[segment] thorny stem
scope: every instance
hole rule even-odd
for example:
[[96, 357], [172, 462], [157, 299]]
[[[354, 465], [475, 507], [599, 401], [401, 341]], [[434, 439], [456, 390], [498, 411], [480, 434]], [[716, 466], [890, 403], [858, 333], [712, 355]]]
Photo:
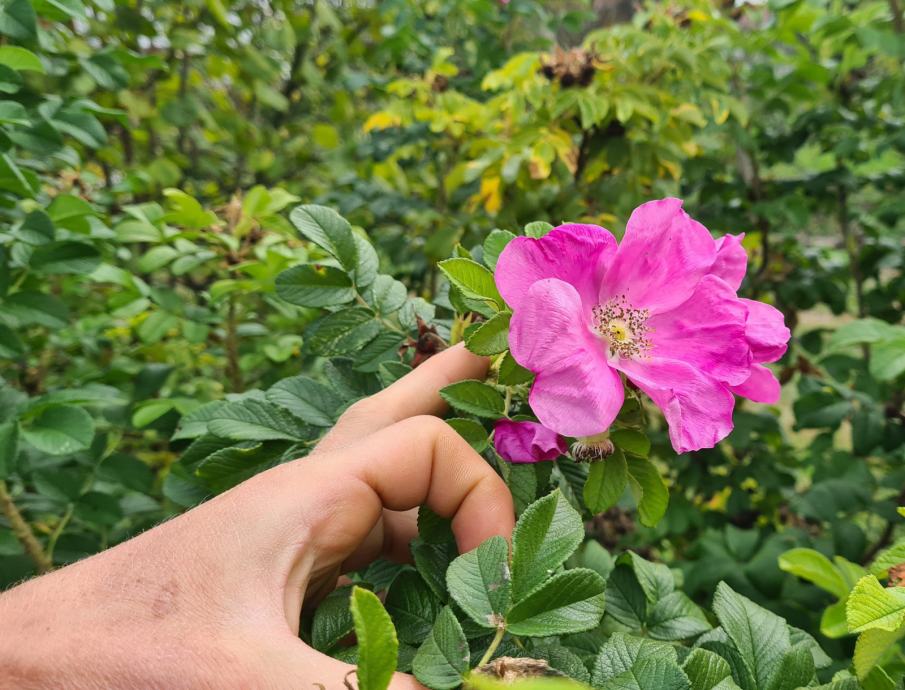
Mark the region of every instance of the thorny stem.
[[53, 567], [51, 558], [44, 550], [29, 525], [22, 516], [10, 495], [5, 481], [0, 479], [0, 509], [9, 521], [14, 535], [22, 545], [28, 555], [34, 563], [39, 574], [49, 572]]
[[502, 641], [506, 631], [505, 625], [500, 625], [497, 629], [497, 631], [490, 645], [481, 659], [478, 663], [478, 667], [483, 666], [489, 662], [498, 648]]

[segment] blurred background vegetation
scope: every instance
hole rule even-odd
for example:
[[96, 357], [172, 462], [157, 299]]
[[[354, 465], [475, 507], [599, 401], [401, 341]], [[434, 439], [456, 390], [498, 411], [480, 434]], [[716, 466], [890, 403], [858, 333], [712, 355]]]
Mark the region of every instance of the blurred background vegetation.
[[[676, 194], [716, 234], [744, 232], [750, 262], [743, 294], [773, 303], [784, 312], [795, 338], [781, 366], [785, 402], [778, 408], [739, 407], [733, 436], [714, 450], [675, 458], [662, 435], [653, 448], [672, 480], [670, 511], [656, 529], [642, 528], [629, 509], [612, 509], [589, 525], [607, 548], [632, 547], [681, 569], [688, 594], [705, 599], [720, 579], [814, 633], [831, 597], [779, 568], [777, 556], [802, 545], [856, 564], [869, 562], [903, 533], [895, 507], [905, 501], [905, 270], [905, 31], [899, 0], [611, 1], [388, 0], [381, 2], [258, 0], [3, 0], [0, 4], [0, 553], [0, 586], [104, 549], [248, 475], [222, 468], [213, 480], [180, 456], [196, 435], [179, 421], [209, 401], [264, 388], [289, 375], [322, 372], [320, 355], [346, 354], [305, 333], [322, 310], [294, 305], [276, 295], [276, 275], [294, 264], [321, 256], [287, 223], [285, 210], [297, 202], [330, 205], [370, 235], [382, 272], [405, 286], [408, 313], [380, 346], [384, 363], [405, 343], [415, 347], [428, 322], [448, 336], [448, 288], [435, 266], [458, 247], [477, 248], [493, 228], [517, 231], [530, 221], [591, 221], [620, 232], [632, 208], [650, 198]], [[352, 358], [343, 386], [351, 399], [379, 386], [387, 370]], [[820, 640], [834, 657], [850, 655], [853, 639], [838, 631]]]

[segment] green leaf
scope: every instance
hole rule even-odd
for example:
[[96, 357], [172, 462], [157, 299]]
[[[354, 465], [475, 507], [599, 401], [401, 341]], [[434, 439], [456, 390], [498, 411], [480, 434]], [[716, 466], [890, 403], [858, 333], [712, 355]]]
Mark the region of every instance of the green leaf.
[[17, 92], [21, 87], [23, 80], [21, 76], [13, 69], [5, 65], [0, 65], [0, 93], [12, 94]]
[[[631, 670], [643, 662], [661, 662], [665, 664], [677, 665], [677, 653], [672, 645], [630, 635], [620, 632], [614, 632], [600, 650], [596, 658], [592, 672], [591, 682], [594, 687], [602, 687], [608, 682]], [[661, 687], [656, 683], [642, 686], [642, 689]]]
[[457, 556], [457, 551], [454, 543], [431, 544], [419, 539], [414, 541], [411, 548], [414, 562], [416, 568], [426, 583], [441, 601], [446, 601], [448, 596], [445, 577], [448, 567]]
[[18, 46], [4, 45], [0, 47], [0, 64], [16, 71], [35, 71], [41, 73], [45, 72], [44, 68], [38, 56], [26, 49]]
[[218, 436], [235, 440], [279, 440], [304, 441], [311, 437], [310, 429], [287, 411], [273, 404], [250, 398], [234, 401], [215, 409], [208, 424], [208, 431]]
[[358, 254], [357, 262], [353, 276], [354, 281], [359, 290], [363, 290], [369, 286], [375, 281], [379, 265], [379, 258], [372, 244], [364, 237], [361, 234], [355, 233], [354, 238]]
[[554, 226], [547, 222], [543, 221], [534, 221], [526, 225], [524, 229], [525, 236], [536, 238], [541, 238], [553, 230]]
[[69, 312], [65, 304], [55, 296], [33, 291], [19, 291], [7, 297], [0, 306], [0, 312], [14, 319], [16, 325], [20, 326], [37, 325], [53, 329], [60, 329], [67, 325], [69, 318]]
[[495, 229], [488, 234], [483, 243], [483, 261], [491, 270], [495, 270], [498, 259], [503, 250], [510, 241], [515, 239], [516, 235], [507, 230]]
[[155, 399], [142, 403], [136, 407], [132, 416], [132, 425], [137, 428], [142, 428], [152, 423], [174, 409], [174, 405], [172, 401]]
[[455, 408], [478, 416], [496, 419], [504, 416], [505, 402], [502, 396], [492, 387], [480, 381], [474, 380], [464, 380], [445, 387], [440, 391], [441, 397], [450, 405]]
[[344, 304], [353, 300], [356, 294], [350, 278], [344, 271], [330, 266], [300, 265], [288, 269], [280, 273], [275, 280], [275, 288], [278, 296], [289, 303], [305, 307], [317, 308]]
[[25, 351], [25, 347], [16, 333], [6, 325], [0, 323], [0, 358], [13, 359], [17, 359], [23, 355]]
[[683, 671], [689, 679], [693, 689], [698, 690], [712, 690], [725, 680], [732, 680], [731, 668], [728, 662], [716, 653], [702, 648], [693, 649], [685, 659], [682, 666]]
[[905, 332], [897, 338], [875, 344], [871, 352], [871, 358], [869, 364], [869, 369], [872, 376], [880, 381], [893, 381], [905, 372]]
[[487, 540], [475, 549], [458, 557], [450, 564], [446, 577], [447, 588], [452, 598], [473, 621], [484, 628], [497, 629], [502, 622], [510, 603], [510, 574], [508, 560], [509, 548], [505, 538], [495, 536]]
[[827, 637], [832, 638], [837, 638], [849, 635], [846, 613], [847, 594], [845, 598], [827, 607], [823, 612], [820, 623], [820, 632]]
[[[0, 189], [7, 190], [19, 196], [33, 199], [39, 191], [39, 185], [38, 178], [31, 172], [19, 167], [9, 155], [2, 153], [0, 157]], [[0, 68], [8, 69], [1, 64]], [[0, 79], [2, 79], [2, 72], [0, 72]]]
[[158, 310], [153, 312], [145, 319], [140, 323], [137, 329], [137, 334], [142, 341], [147, 344], [152, 344], [158, 342], [166, 336], [170, 331], [178, 326], [179, 322], [178, 317], [165, 311]]
[[167, 188], [163, 192], [167, 200], [167, 213], [163, 216], [163, 220], [189, 229], [203, 229], [218, 223], [218, 218], [213, 212], [205, 210], [195, 198], [176, 188]]
[[338, 417], [337, 412], [342, 405], [342, 400], [328, 387], [306, 376], [296, 376], [279, 381], [265, 392], [267, 400], [288, 410], [295, 416], [311, 425], [321, 427], [332, 427]]
[[196, 475], [206, 480], [209, 485], [218, 491], [223, 491], [243, 481], [259, 471], [276, 463], [282, 458], [288, 447], [285, 443], [247, 442], [241, 445], [220, 449], [211, 454], [200, 463], [195, 471]]
[[461, 436], [467, 441], [475, 451], [479, 453], [486, 449], [489, 444], [488, 433], [480, 423], [475, 420], [467, 418], [450, 418], [445, 421]]
[[417, 524], [419, 536], [423, 541], [429, 544], [444, 544], [454, 542], [455, 540], [451, 527], [451, 519], [441, 517], [435, 513], [426, 505], [422, 505], [418, 511]]
[[666, 640], [682, 640], [697, 636], [711, 629], [712, 627], [703, 611], [681, 591], [673, 591], [657, 601], [650, 610], [648, 615], [647, 624], [649, 634], [653, 639]]
[[815, 550], [807, 548], [796, 548], [782, 554], [778, 561], [780, 569], [809, 581], [840, 599], [845, 598], [848, 594], [850, 589], [834, 564], [822, 554]]
[[794, 690], [798, 688], [811, 685], [816, 675], [816, 671], [812, 654], [805, 644], [800, 644], [793, 647], [783, 655], [778, 667], [773, 675], [773, 680], [768, 690]]
[[811, 653], [815, 668], [821, 669], [831, 665], [833, 661], [823, 650], [815, 638], [807, 632], [793, 626], [789, 626], [790, 636], [790, 641], [793, 647], [798, 645], [802, 645], [808, 649]]
[[601, 686], [602, 690], [647, 690], [653, 688], [660, 690], [691, 690], [691, 685], [678, 664], [661, 659], [641, 659], [630, 669], [607, 681]]
[[510, 610], [507, 616], [508, 631], [515, 635], [543, 637], [576, 633], [596, 627], [604, 613], [605, 583], [600, 575], [590, 569], [578, 568], [558, 573], [518, 601]]
[[368, 590], [357, 586], [352, 589], [350, 604], [359, 651], [357, 677], [359, 690], [386, 690], [396, 669], [399, 644], [391, 618], [376, 595]]
[[905, 625], [893, 631], [876, 628], [866, 630], [858, 636], [855, 647], [853, 660], [855, 670], [859, 678], [865, 678], [882, 659], [888, 650], [898, 643], [905, 635]]
[[29, 0], [9, 0], [0, 5], [0, 33], [15, 40], [25, 42], [33, 40], [37, 35], [36, 16]]
[[601, 513], [615, 505], [623, 494], [628, 481], [628, 473], [626, 460], [622, 450], [617, 448], [613, 454], [604, 460], [592, 463], [584, 486], [583, 495], [585, 504], [592, 513]]
[[24, 241], [29, 243], [37, 245], [52, 241], [54, 239], [55, 231], [54, 225], [50, 218], [44, 211], [37, 210], [28, 214], [23, 220], [17, 231], [18, 236]]
[[905, 588], [896, 587], [884, 588], [875, 576], [869, 575], [858, 581], [849, 595], [846, 607], [847, 620], [850, 632], [860, 632], [870, 629], [879, 629], [889, 631], [895, 631], [905, 624]]
[[618, 429], [611, 432], [610, 439], [616, 447], [627, 453], [644, 458], [648, 457], [651, 445], [649, 439], [642, 432], [632, 429]]
[[340, 310], [325, 316], [313, 324], [306, 332], [308, 346], [312, 352], [324, 356], [335, 356], [355, 353], [360, 350], [380, 332], [380, 324], [369, 309], [361, 307], [354, 307]]
[[0, 480], [4, 479], [16, 468], [16, 460], [18, 452], [18, 441], [19, 429], [17, 421], [8, 421], [0, 425]]
[[870, 566], [870, 573], [878, 577], [885, 577], [889, 568], [901, 563], [905, 563], [905, 537], [898, 540], [889, 547], [879, 552], [873, 561]]
[[511, 313], [507, 311], [498, 313], [486, 321], [477, 324], [467, 330], [465, 334], [465, 342], [468, 349], [478, 355], [487, 356], [498, 354], [507, 350], [509, 346], [508, 342], [509, 328]]
[[384, 604], [394, 623], [399, 641], [415, 645], [419, 644], [427, 638], [441, 609], [440, 602], [431, 589], [418, 573], [409, 570], [402, 573], [392, 582]]
[[842, 325], [834, 331], [828, 341], [824, 352], [828, 354], [856, 344], [867, 343], [873, 343], [893, 337], [896, 330], [892, 325], [879, 319], [869, 318], [865, 319], [859, 319]]
[[342, 268], [349, 274], [355, 274], [359, 258], [358, 245], [349, 222], [333, 210], [324, 206], [312, 205], [301, 205], [293, 209], [290, 214], [290, 221], [303, 236], [316, 244], [338, 260]]
[[381, 326], [377, 335], [355, 353], [354, 358], [354, 367], [357, 371], [372, 372], [378, 372], [383, 365], [402, 365], [399, 361], [399, 349], [406, 337], [394, 329], [385, 328]]
[[59, 405], [46, 408], [22, 430], [22, 436], [31, 446], [51, 455], [64, 455], [84, 450], [89, 447], [94, 436], [94, 421], [84, 409], [68, 405]]
[[648, 459], [632, 456], [626, 457], [629, 480], [629, 484], [638, 506], [639, 517], [642, 524], [651, 527], [655, 526], [665, 514], [669, 499], [669, 492], [657, 468]]
[[788, 627], [783, 619], [735, 592], [724, 582], [719, 582], [713, 602], [713, 608], [724, 630], [737, 649], [746, 667], [759, 687], [767, 688], [791, 646]]
[[313, 648], [326, 653], [332, 650], [354, 630], [354, 623], [350, 608], [351, 586], [345, 586], [337, 589], [332, 592], [320, 603], [315, 612], [312, 621], [311, 641]]
[[499, 375], [499, 383], [503, 385], [511, 386], [529, 383], [534, 378], [534, 374], [530, 371], [519, 365], [508, 351], [503, 357], [500, 364]]
[[577, 549], [584, 536], [584, 526], [580, 516], [559, 491], [556, 490], [531, 505], [523, 512], [517, 523], [513, 534], [512, 585], [513, 600], [517, 602], [547, 578], [550, 572], [556, 569]]
[[609, 576], [607, 583], [607, 598], [606, 615], [631, 630], [641, 630], [647, 618], [648, 601], [644, 591], [631, 567], [623, 563], [615, 568]]
[[493, 273], [485, 267], [470, 259], [464, 258], [454, 258], [439, 262], [438, 266], [454, 287], [460, 291], [465, 298], [483, 302], [499, 310], [504, 307], [504, 302], [495, 285]]
[[675, 589], [675, 581], [671, 571], [664, 564], [656, 563], [647, 560], [635, 553], [630, 551], [623, 554], [617, 559], [617, 563], [629, 565], [632, 569], [643, 591], [648, 602], [652, 604], [669, 594]]
[[412, 669], [415, 676], [421, 683], [434, 690], [444, 690], [459, 687], [469, 666], [470, 652], [467, 640], [460, 624], [449, 607], [445, 607], [437, 618], [428, 636], [418, 650], [412, 664]]
[[93, 246], [84, 242], [74, 241], [60, 241], [40, 245], [33, 251], [30, 262], [30, 267], [48, 274], [60, 274], [64, 273], [77, 274], [88, 274], [95, 270], [100, 262], [101, 256], [99, 251]]
[[408, 297], [408, 292], [405, 285], [391, 276], [382, 274], [376, 276], [370, 287], [365, 294], [365, 300], [380, 314], [385, 316], [394, 313], [403, 307]]

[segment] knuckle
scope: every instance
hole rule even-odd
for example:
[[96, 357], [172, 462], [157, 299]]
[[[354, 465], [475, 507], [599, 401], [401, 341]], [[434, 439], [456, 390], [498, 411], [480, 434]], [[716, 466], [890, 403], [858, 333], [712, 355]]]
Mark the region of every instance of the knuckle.
[[351, 404], [342, 414], [337, 422], [337, 426], [344, 424], [353, 424], [369, 419], [379, 412], [378, 408], [373, 397], [367, 397], [359, 400]]

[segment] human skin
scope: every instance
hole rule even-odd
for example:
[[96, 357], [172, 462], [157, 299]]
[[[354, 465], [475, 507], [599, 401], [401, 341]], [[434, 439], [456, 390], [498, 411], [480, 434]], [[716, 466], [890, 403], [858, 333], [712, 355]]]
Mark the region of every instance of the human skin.
[[[400, 561], [409, 559], [409, 543], [416, 535], [416, 507], [423, 504], [450, 518], [460, 552], [466, 552], [495, 534], [510, 538], [515, 517], [508, 487], [470, 446], [436, 416], [445, 410], [438, 389], [457, 380], [483, 377], [488, 363], [457, 346], [437, 355], [382, 392], [352, 405], [310, 456], [268, 470], [184, 514], [100, 554], [19, 585], [0, 596], [0, 688], [40, 688], [344, 688], [344, 677], [355, 668], [314, 651], [297, 637], [302, 603], [315, 601], [335, 587], [341, 573], [360, 568], [380, 556]], [[390, 687], [396, 690], [422, 688], [410, 675], [396, 674]]]

